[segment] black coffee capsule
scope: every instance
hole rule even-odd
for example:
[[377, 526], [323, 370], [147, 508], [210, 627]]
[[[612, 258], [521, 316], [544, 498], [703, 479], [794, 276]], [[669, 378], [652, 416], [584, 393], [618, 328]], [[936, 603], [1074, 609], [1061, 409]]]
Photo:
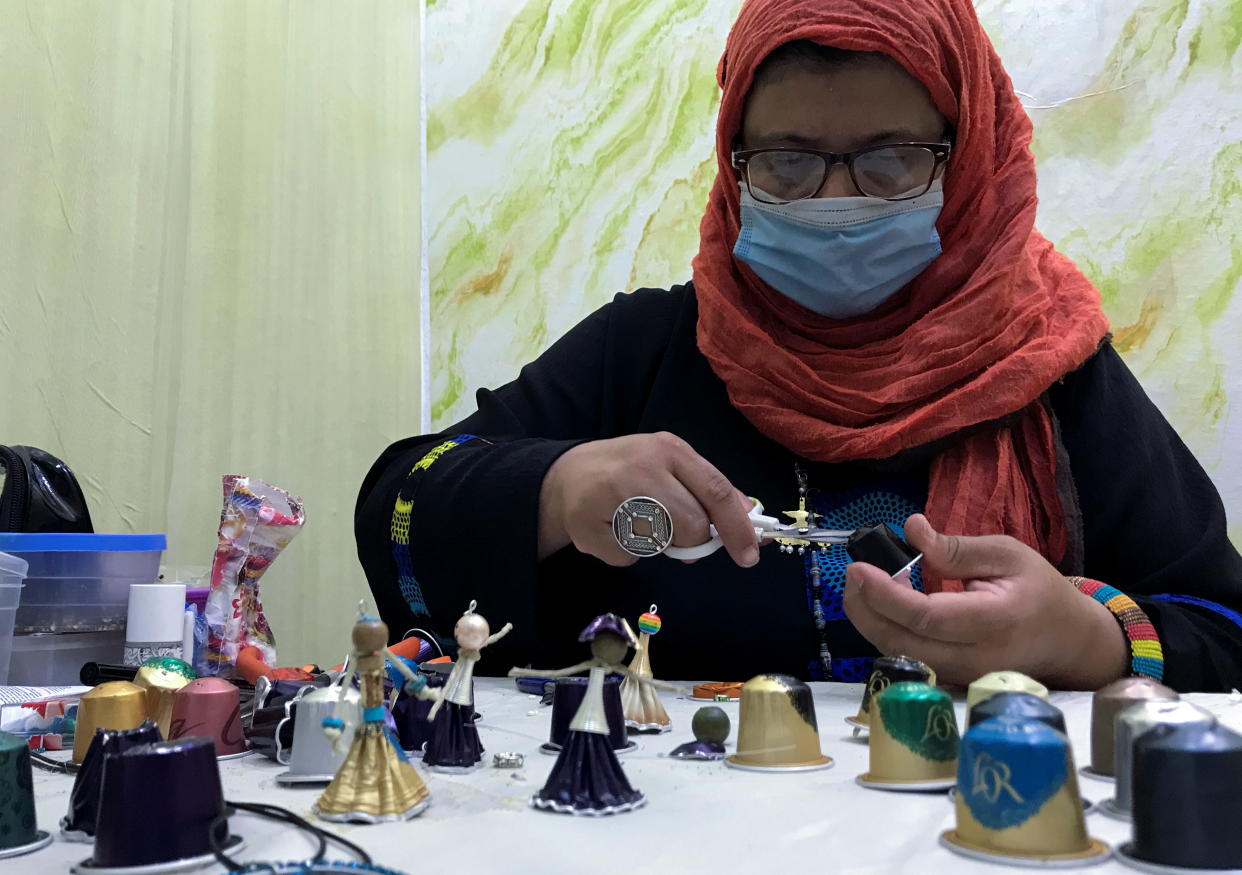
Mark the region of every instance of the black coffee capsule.
[[1242, 830], [1237, 829], [1242, 816], [1242, 736], [1216, 723], [1160, 724], [1135, 739], [1133, 754], [1133, 842], [1121, 850], [1143, 861], [1174, 867], [1235, 870], [1242, 869]]
[[877, 522], [858, 529], [851, 535], [847, 543], [847, 551], [852, 560], [869, 564], [879, 568], [890, 575], [895, 575], [914, 562], [919, 554], [914, 550], [886, 524]]

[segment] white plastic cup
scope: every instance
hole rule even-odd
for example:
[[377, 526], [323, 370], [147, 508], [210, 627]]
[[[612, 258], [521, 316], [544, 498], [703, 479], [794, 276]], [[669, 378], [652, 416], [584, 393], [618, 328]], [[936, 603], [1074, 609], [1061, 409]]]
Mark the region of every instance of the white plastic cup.
[[183, 642], [186, 586], [181, 583], [131, 584], [129, 596], [124, 664], [140, 666], [148, 659], [155, 657], [183, 658]]

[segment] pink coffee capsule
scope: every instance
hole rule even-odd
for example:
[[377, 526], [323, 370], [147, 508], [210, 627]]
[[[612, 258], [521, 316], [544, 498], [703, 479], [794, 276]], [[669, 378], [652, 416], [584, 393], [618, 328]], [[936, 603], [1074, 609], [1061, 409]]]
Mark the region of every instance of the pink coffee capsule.
[[247, 747], [240, 717], [240, 698], [238, 689], [226, 680], [214, 677], [205, 677], [189, 682], [174, 694], [169, 739], [203, 736], [213, 739], [217, 756], [231, 756], [246, 753]]

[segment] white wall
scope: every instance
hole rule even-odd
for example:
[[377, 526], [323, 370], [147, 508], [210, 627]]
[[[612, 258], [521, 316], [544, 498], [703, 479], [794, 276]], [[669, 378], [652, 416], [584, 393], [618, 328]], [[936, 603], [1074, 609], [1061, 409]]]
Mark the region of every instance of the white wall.
[[308, 523], [262, 581], [263, 596], [283, 663], [336, 660], [343, 653], [356, 601], [367, 592], [352, 541], [352, 509], [364, 470], [390, 440], [417, 432], [419, 411], [419, 109], [417, 0], [233, 0], [88, 2], [0, 0], [0, 419], [0, 442], [34, 444], [64, 457], [80, 475], [99, 531], [168, 531], [170, 566], [207, 568], [211, 560], [221, 500], [219, 475], [233, 471], [267, 479], [305, 498]]

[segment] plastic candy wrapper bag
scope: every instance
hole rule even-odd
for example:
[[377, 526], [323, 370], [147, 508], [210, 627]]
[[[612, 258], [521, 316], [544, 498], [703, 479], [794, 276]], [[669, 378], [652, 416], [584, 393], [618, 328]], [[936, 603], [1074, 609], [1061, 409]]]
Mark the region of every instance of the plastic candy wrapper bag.
[[262, 608], [258, 582], [280, 553], [300, 530], [305, 520], [302, 502], [281, 489], [258, 480], [236, 475], [223, 477], [224, 501], [210, 580], [210, 590], [205, 613], [208, 629], [205, 658], [207, 674], [233, 676], [238, 652], [244, 646], [256, 646], [269, 666], [277, 664], [274, 638]]

